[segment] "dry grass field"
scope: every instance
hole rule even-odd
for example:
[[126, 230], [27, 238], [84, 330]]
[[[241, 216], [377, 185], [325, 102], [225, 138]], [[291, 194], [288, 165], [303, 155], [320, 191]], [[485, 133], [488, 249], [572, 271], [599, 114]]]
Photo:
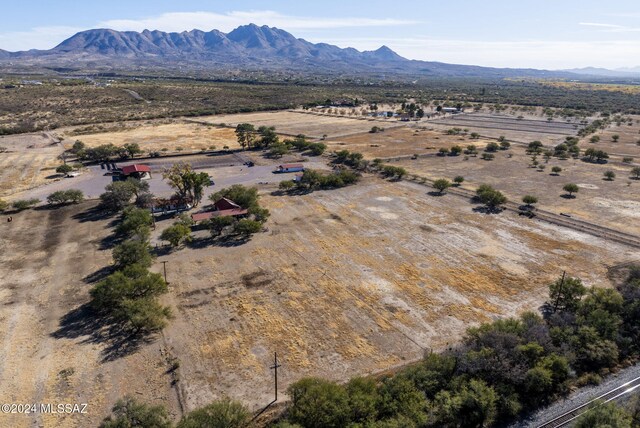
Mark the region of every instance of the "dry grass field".
[[[615, 123], [611, 125], [606, 129], [595, 134], [600, 137], [600, 141], [593, 143], [589, 142], [591, 135], [583, 139], [581, 146], [582, 150], [591, 147], [608, 152], [610, 154], [616, 154], [620, 156], [627, 156], [635, 158], [636, 161], [640, 161], [640, 116], [629, 116], [632, 120], [630, 126], [628, 122], [623, 123], [619, 126]], [[614, 142], [612, 138], [615, 134], [619, 136], [618, 142]]]
[[238, 142], [233, 129], [221, 127], [208, 126], [183, 120], [165, 120], [161, 121], [154, 121], [138, 122], [113, 129], [115, 130], [102, 132], [75, 135], [74, 131], [83, 128], [70, 128], [58, 133], [65, 137], [65, 145], [70, 147], [75, 140], [80, 140], [90, 147], [112, 143], [119, 146], [129, 143], [138, 143], [143, 151], [175, 151], [179, 149], [186, 151], [210, 150], [212, 146], [219, 150], [226, 146], [233, 148], [239, 148]]
[[8, 150], [0, 154], [0, 197], [6, 197], [39, 186], [51, 180], [46, 177], [56, 176], [55, 168], [62, 163], [57, 158], [63, 151], [62, 145], [55, 143], [45, 134], [26, 134], [10, 136], [0, 136], [0, 147], [4, 147]]
[[263, 203], [271, 212], [267, 233], [255, 235], [249, 243], [238, 247], [201, 246], [180, 250], [168, 256], [169, 280], [172, 284], [171, 302], [179, 314], [164, 333], [181, 363], [181, 384], [188, 409], [225, 395], [236, 397], [256, 408], [272, 399], [272, 375], [268, 368], [275, 350], [282, 362], [281, 381], [285, 386], [303, 376], [318, 375], [342, 381], [352, 376], [378, 372], [420, 358], [426, 349], [441, 349], [460, 340], [467, 326], [540, 307], [547, 295], [547, 284], [566, 269], [590, 285], [605, 285], [608, 267], [638, 256], [638, 252], [588, 236], [508, 213], [495, 216], [475, 213], [468, 201], [455, 197], [430, 197], [423, 186], [404, 182], [392, 183], [369, 177], [356, 186], [301, 196], [263, 196]]
[[[466, 328], [477, 323], [538, 308], [547, 295], [546, 285], [565, 268], [571, 275], [580, 276], [589, 285], [606, 285], [608, 267], [639, 257], [637, 251], [587, 235], [506, 213], [491, 216], [474, 212], [468, 201], [454, 196], [432, 197], [422, 185], [367, 177], [356, 186], [298, 196], [274, 196], [263, 190], [262, 204], [272, 212], [265, 231], [241, 246], [214, 246], [204, 241], [160, 257], [152, 269], [159, 272], [166, 259], [171, 292], [162, 299], [173, 308], [176, 316], [162, 334], [133, 353], [121, 355], [118, 351], [130, 343], [116, 341], [98, 331], [83, 307], [89, 300], [90, 279], [111, 263], [107, 237], [112, 233], [110, 220], [95, 215], [92, 202], [55, 210], [30, 210], [14, 215], [14, 223], [0, 223], [0, 276], [0, 402], [88, 402], [90, 415], [58, 416], [49, 415], [13, 416], [7, 420], [11, 427], [43, 426], [72, 427], [95, 426], [118, 398], [126, 394], [143, 397], [146, 402], [166, 404], [174, 416], [225, 395], [239, 399], [256, 409], [272, 400], [272, 375], [268, 368], [274, 350], [281, 358], [280, 389], [303, 376], [318, 375], [339, 380], [384, 370], [418, 359], [429, 349], [441, 349], [458, 341]], [[168, 356], [180, 361], [178, 387], [172, 389]], [[172, 221], [159, 221], [153, 239]]]
[[428, 126], [445, 131], [455, 127], [465, 129], [470, 133], [475, 132], [483, 136], [493, 138], [505, 136], [508, 140], [527, 143], [531, 141], [538, 140], [547, 145], [554, 145], [564, 140], [566, 136], [571, 136], [576, 134], [580, 126], [575, 120], [568, 122], [557, 119], [550, 122], [541, 117], [536, 118], [530, 117], [519, 119], [515, 115], [511, 116], [502, 114], [470, 113], [450, 116], [440, 119], [428, 120]]
[[382, 132], [361, 134], [327, 140], [328, 149], [332, 151], [347, 150], [363, 153], [368, 159], [381, 158], [429, 154], [438, 153], [438, 149], [445, 147], [449, 148], [456, 145], [464, 147], [471, 144], [476, 145], [479, 149], [484, 147], [490, 140], [482, 138], [478, 139], [472, 139], [468, 136], [456, 135], [448, 135], [444, 132], [425, 129], [422, 125], [413, 125], [391, 129], [386, 129]]
[[[481, 160], [480, 156], [474, 157], [457, 156], [435, 157], [402, 160], [393, 164], [405, 167], [411, 173], [433, 179], [444, 178], [451, 180], [459, 174], [466, 178], [463, 187], [475, 190], [479, 184], [487, 183], [502, 191], [511, 201], [520, 202], [523, 195], [534, 195], [538, 197], [540, 207], [556, 213], [567, 213], [579, 218], [632, 233], [638, 233], [637, 223], [640, 219], [640, 181], [629, 178], [631, 166], [619, 164], [593, 164], [574, 159], [560, 160], [552, 158], [547, 164], [541, 156], [537, 160], [546, 167], [543, 172], [531, 167], [531, 156], [526, 155], [523, 147], [515, 147], [507, 151], [499, 151], [492, 161]], [[561, 188], [568, 183], [576, 183], [580, 188], [576, 198], [570, 199], [561, 196], [566, 193]], [[612, 181], [605, 180], [603, 174], [607, 169], [616, 172], [616, 178]], [[558, 176], [551, 174], [552, 166], [559, 166], [563, 169]]]
[[316, 114], [299, 111], [281, 111], [277, 112], [262, 112], [241, 114], [206, 116], [197, 120], [215, 124], [223, 123], [234, 127], [239, 123], [250, 123], [256, 126], [275, 126], [277, 132], [292, 136], [302, 134], [312, 138], [320, 138], [326, 134], [330, 139], [356, 133], [367, 132], [374, 126], [392, 127], [397, 126], [402, 126], [402, 123], [394, 119], [366, 119]]
[[87, 415], [23, 414], [1, 415], [0, 426], [15, 428], [39, 426], [48, 427], [96, 427], [116, 400], [126, 394], [144, 397], [145, 401], [163, 403], [176, 413], [175, 392], [170, 389], [164, 342], [159, 340], [128, 356], [116, 359], [109, 345], [117, 349], [127, 343], [117, 344], [97, 337], [89, 316], [80, 316], [82, 305], [88, 301], [89, 284], [82, 280], [110, 263], [110, 251], [101, 250], [101, 240], [111, 234], [110, 219], [93, 219], [84, 215], [95, 203], [91, 202], [54, 210], [29, 210], [13, 215], [13, 223], [0, 222], [0, 349], [0, 403], [88, 403]]

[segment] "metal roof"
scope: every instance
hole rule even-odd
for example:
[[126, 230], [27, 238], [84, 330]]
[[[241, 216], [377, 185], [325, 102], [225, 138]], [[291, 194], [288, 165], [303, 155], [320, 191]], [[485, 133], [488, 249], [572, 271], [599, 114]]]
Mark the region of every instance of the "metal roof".
[[122, 173], [125, 175], [129, 175], [136, 172], [150, 172], [151, 170], [149, 166], [140, 164], [135, 164], [133, 165], [129, 165], [122, 167]]

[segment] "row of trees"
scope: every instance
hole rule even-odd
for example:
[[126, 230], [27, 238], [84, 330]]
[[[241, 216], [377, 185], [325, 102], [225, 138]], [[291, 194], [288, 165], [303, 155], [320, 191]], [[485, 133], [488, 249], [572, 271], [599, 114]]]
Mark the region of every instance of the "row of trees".
[[151, 212], [147, 209], [128, 206], [122, 212], [121, 220], [116, 229], [117, 238], [123, 241], [112, 249], [115, 271], [93, 287], [90, 292], [92, 298], [91, 305], [96, 312], [124, 331], [135, 336], [151, 333], [162, 329], [172, 316], [170, 308], [159, 303], [157, 297], [167, 292], [167, 285], [160, 274], [150, 272], [148, 268], [152, 265], [154, 257], [149, 242], [150, 231], [153, 221]]
[[313, 169], [306, 169], [299, 180], [295, 182], [291, 180], [282, 181], [279, 185], [279, 189], [288, 192], [295, 191], [311, 191], [319, 189], [327, 189], [340, 188], [357, 182], [360, 177], [358, 173], [348, 170], [341, 170], [333, 173], [325, 174]]
[[118, 158], [122, 159], [133, 158], [137, 155], [142, 154], [143, 152], [138, 143], [127, 143], [122, 146], [117, 146], [111, 143], [101, 145], [94, 147], [87, 147], [82, 141], [76, 141], [73, 145], [69, 152], [75, 155], [80, 160], [99, 162], [106, 162], [114, 158]]
[[[323, 427], [369, 426], [374, 427], [485, 427], [505, 424], [523, 413], [537, 408], [568, 392], [572, 386], [596, 381], [600, 373], [629, 358], [637, 358], [640, 352], [640, 268], [631, 271], [626, 281], [617, 288], [586, 288], [578, 278], [565, 277], [549, 285], [549, 299], [544, 309], [544, 317], [528, 311], [519, 317], [500, 320], [469, 329], [462, 344], [441, 354], [428, 354], [420, 363], [378, 380], [357, 378], [343, 385], [316, 378], [303, 379], [288, 387], [291, 403], [280, 426]], [[577, 425], [585, 428], [593, 420], [605, 417], [618, 418], [609, 409], [604, 408], [595, 413], [588, 414]], [[629, 418], [623, 415], [622, 419], [626, 424], [613, 426], [630, 427]]]

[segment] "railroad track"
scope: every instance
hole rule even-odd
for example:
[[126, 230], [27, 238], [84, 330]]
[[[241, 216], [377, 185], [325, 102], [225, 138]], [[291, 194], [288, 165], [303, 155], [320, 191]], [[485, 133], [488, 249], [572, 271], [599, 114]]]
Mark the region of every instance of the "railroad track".
[[[640, 248], [640, 236], [639, 236], [591, 223], [571, 217], [565, 216], [541, 209], [535, 209], [535, 218], [552, 224], [568, 228], [607, 240], [612, 241], [632, 247], [636, 248]], [[454, 187], [450, 187], [446, 192], [456, 195], [471, 198], [475, 197], [476, 193], [470, 190]], [[521, 212], [520, 205], [514, 202], [507, 202], [504, 207], [508, 210], [519, 213]], [[426, 179], [426, 182], [433, 183], [433, 180]]]
[[640, 389], [640, 377], [636, 377], [636, 378], [605, 393], [585, 403], [538, 426], [537, 428], [555, 428], [567, 426], [578, 418], [578, 417], [601, 404], [616, 400], [624, 396]]

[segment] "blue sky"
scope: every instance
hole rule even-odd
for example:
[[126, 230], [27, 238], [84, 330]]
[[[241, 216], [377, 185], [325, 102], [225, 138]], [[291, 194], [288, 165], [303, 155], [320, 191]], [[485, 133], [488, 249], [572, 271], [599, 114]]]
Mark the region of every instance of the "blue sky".
[[49, 49], [78, 31], [93, 28], [108, 28], [140, 31], [146, 28], [171, 31], [218, 29], [227, 32], [238, 26], [252, 22], [261, 25], [277, 26], [311, 42], [327, 42], [343, 47], [351, 46], [361, 50], [375, 49], [384, 44], [407, 58], [500, 67], [526, 67], [555, 69], [590, 66], [613, 68], [640, 66], [640, 1], [636, 0], [495, 0], [476, 1], [466, 0], [413, 0], [409, 2], [328, 0], [318, 1], [287, 0], [253, 1], [139, 0], [119, 1], [32, 0], [27, 2], [7, 2], [1, 7], [0, 24], [0, 48], [12, 51], [32, 48]]

